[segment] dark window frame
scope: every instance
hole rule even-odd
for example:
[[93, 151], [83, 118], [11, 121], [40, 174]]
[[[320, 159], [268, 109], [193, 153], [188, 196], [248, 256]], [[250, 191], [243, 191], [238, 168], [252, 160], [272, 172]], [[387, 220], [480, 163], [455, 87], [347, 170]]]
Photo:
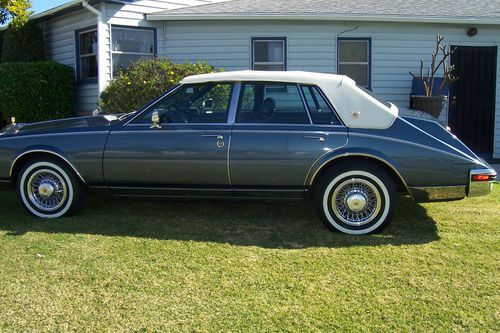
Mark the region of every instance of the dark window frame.
[[131, 26], [122, 25], [118, 25], [112, 24], [110, 27], [110, 53], [111, 57], [110, 60], [111, 64], [110, 65], [111, 77], [114, 78], [118, 77], [114, 74], [113, 58], [114, 54], [134, 54], [130, 52], [119, 52], [113, 51], [113, 28], [121, 29], [126, 30], [148, 30], [153, 32], [153, 51], [154, 51], [152, 55], [153, 59], [158, 57], [158, 45], [157, 32], [157, 28], [153, 27]]
[[[334, 106], [332, 105], [320, 87], [316, 85], [312, 84], [300, 84], [301, 93], [306, 109], [309, 114], [311, 121], [313, 125], [324, 126], [335, 126], [344, 127], [345, 125], [343, 122]], [[313, 88], [318, 92], [322, 99], [327, 105], [337, 120], [339, 124], [319, 124], [315, 123], [313, 117], [313, 113], [311, 112], [311, 108], [307, 100], [304, 90], [306, 88]]]
[[177, 92], [184, 87], [189, 86], [205, 85], [212, 84], [211, 88], [198, 96], [201, 96], [212, 89], [218, 84], [226, 84], [232, 86], [229, 93], [228, 108], [226, 112], [226, 122], [190, 122], [186, 123], [182, 122], [162, 123], [165, 125], [183, 126], [204, 125], [225, 125], [229, 124], [229, 122], [235, 89], [237, 82], [233, 81], [225, 81], [223, 82], [213, 82], [181, 84], [176, 86], [166, 93], [150, 103], [137, 112], [137, 114], [127, 122], [124, 126], [149, 126], [150, 122], [137, 122], [137, 120], [144, 116], [147, 113], [154, 110], [155, 107], [162, 103], [165, 99], [174, 96]]
[[287, 37], [252, 37], [251, 40], [251, 69], [255, 71], [255, 46], [254, 48], [255, 42], [274, 41], [282, 41], [283, 43], [283, 67], [284, 67], [283, 71], [287, 71], [288, 69], [288, 54], [287, 41]]
[[[365, 41], [367, 42], [368, 60], [368, 85], [366, 86], [362, 86], [369, 90], [373, 89], [372, 88], [372, 38], [370, 37], [338, 37], [337, 40], [337, 73], [339, 73], [339, 65], [341, 64], [340, 59], [340, 46], [341, 42], [346, 41], [355, 41], [353, 42]], [[357, 84], [359, 84], [358, 81]]]
[[[242, 125], [263, 126], [261, 125], [274, 126], [307, 126], [314, 125], [300, 84], [292, 82], [264, 81], [243, 81], [239, 83], [241, 84], [238, 98], [238, 102], [236, 106], [234, 124]], [[281, 123], [247, 122], [240, 122], [238, 118], [239, 118], [242, 107], [242, 104], [244, 100], [245, 86], [245, 85], [249, 84], [277, 85], [284, 88], [286, 92], [286, 85], [294, 86], [296, 87], [304, 110], [306, 114], [308, 119], [308, 123]], [[282, 88], [276, 89], [265, 87], [265, 92], [283, 92]]]
[[80, 62], [81, 58], [80, 53], [80, 35], [89, 32], [96, 31], [97, 40], [99, 37], [97, 33], [97, 25], [93, 25], [88, 27], [76, 30], [75, 31], [75, 65], [76, 71], [75, 75], [77, 83], [97, 83], [98, 81], [99, 72], [98, 53], [96, 54], [97, 68], [97, 76], [90, 78], [81, 78], [81, 67]]

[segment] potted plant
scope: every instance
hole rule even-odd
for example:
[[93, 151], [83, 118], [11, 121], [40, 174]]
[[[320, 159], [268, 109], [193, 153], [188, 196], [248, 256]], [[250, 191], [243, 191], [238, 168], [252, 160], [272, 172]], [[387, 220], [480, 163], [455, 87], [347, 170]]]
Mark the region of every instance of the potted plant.
[[[430, 67], [427, 68], [425, 76], [424, 73], [424, 61], [421, 59], [420, 70], [420, 76], [410, 72], [414, 79], [421, 83], [423, 87], [424, 95], [418, 95], [412, 96], [414, 108], [421, 111], [429, 114], [438, 119], [448, 97], [442, 93], [451, 85], [459, 79], [453, 75], [454, 69], [455, 69], [454, 65], [448, 65], [447, 60], [454, 52], [456, 48], [447, 47], [442, 45], [444, 37], [439, 34], [436, 37], [436, 47], [432, 54], [431, 63]], [[441, 67], [442, 69], [442, 77], [437, 77], [436, 75]], [[441, 54], [441, 60], [438, 59]]]

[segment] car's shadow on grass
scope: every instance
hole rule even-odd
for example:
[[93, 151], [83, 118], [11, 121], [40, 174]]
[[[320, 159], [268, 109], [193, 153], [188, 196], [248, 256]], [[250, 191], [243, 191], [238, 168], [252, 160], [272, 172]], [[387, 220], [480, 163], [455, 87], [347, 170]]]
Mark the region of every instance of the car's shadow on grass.
[[407, 198], [401, 197], [393, 221], [380, 235], [352, 236], [329, 232], [320, 222], [311, 203], [304, 201], [291, 202], [281, 201], [191, 201], [149, 200], [131, 199], [114, 199], [89, 196], [83, 210], [77, 216], [52, 220], [37, 219], [26, 214], [17, 201], [14, 193], [1, 193], [0, 230], [7, 231], [7, 236], [22, 235], [28, 232], [34, 232], [136, 237], [168, 240], [197, 241], [223, 243], [240, 246], [256, 246], [266, 248], [282, 248], [335, 247], [418, 244], [425, 244], [439, 239], [435, 222], [427, 214], [423, 207], [415, 204]]

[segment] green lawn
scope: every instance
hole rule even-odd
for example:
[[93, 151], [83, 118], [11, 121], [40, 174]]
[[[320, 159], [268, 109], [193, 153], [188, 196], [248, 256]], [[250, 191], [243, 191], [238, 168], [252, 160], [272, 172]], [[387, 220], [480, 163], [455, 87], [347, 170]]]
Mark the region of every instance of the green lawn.
[[54, 332], [58, 331], [129, 332], [169, 331], [176, 332], [266, 332], [279, 331], [314, 332], [340, 330], [353, 332], [372, 331], [431, 332], [456, 331], [479, 332], [500, 332], [500, 184], [491, 196], [449, 203], [417, 205], [402, 197], [393, 223], [380, 235], [352, 236], [330, 233], [319, 222], [311, 206], [307, 203], [261, 202], [181, 202], [104, 199], [91, 196], [82, 212], [76, 217], [50, 221], [30, 217], [22, 211], [13, 193], [0, 193], [0, 332]]

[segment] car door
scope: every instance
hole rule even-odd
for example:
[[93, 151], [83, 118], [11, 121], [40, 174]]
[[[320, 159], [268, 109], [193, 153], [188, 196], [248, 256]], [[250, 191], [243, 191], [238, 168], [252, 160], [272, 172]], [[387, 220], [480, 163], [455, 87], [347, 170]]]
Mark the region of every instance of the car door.
[[308, 173], [314, 163], [324, 154], [347, 145], [347, 130], [341, 123], [335, 113], [318, 88], [311, 86], [300, 86], [296, 84], [278, 83], [246, 82], [242, 83], [240, 97], [231, 141], [230, 162], [230, 175], [235, 191], [242, 192], [253, 189], [279, 189], [283, 192], [300, 192], [304, 190], [304, 184]]
[[144, 189], [147, 193], [178, 188], [226, 188], [230, 191], [228, 171], [228, 144], [231, 133], [231, 126], [227, 122], [231, 99], [232, 83], [205, 83], [179, 86], [177, 90], [156, 102], [126, 124], [111, 131], [106, 146], [103, 159], [104, 178], [108, 185], [118, 193]]

